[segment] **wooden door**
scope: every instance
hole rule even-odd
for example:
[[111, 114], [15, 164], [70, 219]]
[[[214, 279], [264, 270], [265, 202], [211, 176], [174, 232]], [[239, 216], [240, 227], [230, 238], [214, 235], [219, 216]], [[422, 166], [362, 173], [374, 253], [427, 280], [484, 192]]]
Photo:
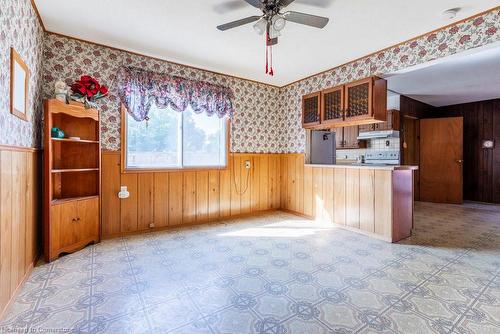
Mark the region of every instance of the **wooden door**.
[[344, 146], [344, 128], [337, 128], [336, 127], [335, 132], [336, 148], [338, 149], [342, 149]]
[[424, 201], [442, 203], [462, 203], [463, 199], [463, 117], [454, 117], [452, 118], [424, 119], [420, 120], [420, 200]]
[[347, 148], [358, 148], [358, 140], [357, 138], [359, 133], [358, 128], [358, 126], [351, 126], [347, 127], [344, 127], [344, 146]]
[[[403, 136], [402, 147], [403, 153], [402, 160], [403, 165], [420, 165], [420, 147], [419, 136], [420, 127], [419, 120], [414, 118], [406, 117], [406, 115], [403, 119], [403, 125], [402, 138]], [[415, 170], [413, 174], [414, 184], [413, 182], [414, 194], [414, 200], [420, 200], [420, 185], [419, 187], [420, 179], [420, 170]]]
[[99, 239], [99, 199], [97, 198], [90, 199], [78, 201], [78, 209], [77, 222], [79, 234], [78, 241], [89, 239]]

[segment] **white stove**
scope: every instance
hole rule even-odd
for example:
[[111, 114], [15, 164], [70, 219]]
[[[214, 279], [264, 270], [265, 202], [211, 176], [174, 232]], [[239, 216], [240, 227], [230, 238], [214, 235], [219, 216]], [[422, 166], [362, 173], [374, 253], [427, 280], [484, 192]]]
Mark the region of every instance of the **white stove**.
[[390, 150], [388, 151], [371, 151], [366, 153], [365, 155], [365, 159], [364, 163], [367, 164], [374, 164], [395, 165], [399, 165], [400, 163], [400, 152], [397, 150]]

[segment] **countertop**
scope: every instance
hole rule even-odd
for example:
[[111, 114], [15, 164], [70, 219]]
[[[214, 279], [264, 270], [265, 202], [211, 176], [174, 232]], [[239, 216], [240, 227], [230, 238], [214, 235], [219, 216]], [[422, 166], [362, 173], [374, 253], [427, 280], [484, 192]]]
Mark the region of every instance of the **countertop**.
[[326, 164], [305, 164], [305, 166], [315, 167], [332, 168], [340, 168], [357, 169], [361, 169], [384, 170], [418, 170], [418, 166], [410, 165], [385, 165], [353, 164], [336, 164], [332, 165]]

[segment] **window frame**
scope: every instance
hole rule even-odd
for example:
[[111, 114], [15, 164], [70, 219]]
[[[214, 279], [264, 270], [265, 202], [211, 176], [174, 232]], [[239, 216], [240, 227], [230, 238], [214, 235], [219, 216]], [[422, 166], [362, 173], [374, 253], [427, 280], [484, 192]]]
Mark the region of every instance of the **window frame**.
[[[122, 173], [142, 173], [161, 172], [198, 171], [221, 170], [229, 170], [230, 148], [230, 144], [231, 140], [230, 135], [230, 119], [226, 118], [226, 132], [225, 136], [226, 140], [226, 157], [224, 166], [209, 166], [191, 167], [181, 168], [177, 167], [151, 168], [131, 168], [126, 166], [127, 144], [127, 111], [124, 105], [122, 103], [120, 108], [121, 118], [120, 130], [121, 134], [120, 153], [121, 158], [120, 163], [120, 168]], [[215, 114], [214, 117], [218, 117]]]

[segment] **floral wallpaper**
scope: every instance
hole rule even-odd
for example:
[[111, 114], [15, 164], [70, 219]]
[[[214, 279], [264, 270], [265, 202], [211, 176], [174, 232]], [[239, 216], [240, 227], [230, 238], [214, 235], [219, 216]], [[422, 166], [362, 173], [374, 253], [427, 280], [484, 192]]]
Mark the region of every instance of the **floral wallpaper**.
[[[42, 100], [41, 91], [43, 38], [44, 32], [33, 9], [29, 0], [3, 0], [0, 9], [0, 144], [30, 147], [40, 147], [41, 129]], [[21, 120], [10, 113], [10, 50], [11, 46], [18, 52], [30, 70], [28, 121]]]
[[235, 115], [232, 123], [231, 140], [232, 152], [260, 152], [281, 153], [304, 152], [305, 133], [301, 126], [301, 98], [304, 94], [356, 80], [368, 76], [389, 73], [473, 48], [500, 41], [500, 10], [495, 9], [489, 12], [466, 21], [380, 52], [289, 85], [280, 88], [201, 70], [80, 41], [48, 33], [44, 39], [44, 97], [51, 97], [54, 80], [63, 79], [69, 84], [83, 74], [91, 75], [110, 87], [110, 96], [101, 102], [103, 148], [110, 150], [120, 150], [120, 116], [115, 74], [120, 65], [133, 66], [160, 72], [227, 86], [233, 89], [235, 96]]
[[281, 132], [279, 140], [279, 152], [305, 152], [305, 132], [301, 126], [301, 96], [325, 88], [332, 87], [374, 75], [393, 72], [470, 49], [500, 41], [500, 9], [495, 9], [482, 15], [451, 27], [427, 35], [401, 45], [388, 49], [336, 68], [329, 71], [286, 86], [280, 89], [278, 115], [279, 128]]
[[230, 87], [235, 95], [235, 109], [231, 132], [231, 147], [233, 152], [277, 152], [279, 146], [278, 141], [280, 137], [277, 114], [278, 106], [279, 88], [219, 74], [213, 73], [126, 52], [79, 41], [49, 33], [45, 36], [44, 59], [44, 97], [52, 97], [54, 81], [61, 79], [70, 84], [84, 73], [93, 76], [102, 83], [109, 86], [110, 92], [108, 97], [99, 101], [99, 108], [101, 112], [101, 132], [103, 148], [109, 150], [120, 150], [120, 105], [117, 91], [116, 72], [123, 65], [137, 67], [163, 73], [199, 80]]

